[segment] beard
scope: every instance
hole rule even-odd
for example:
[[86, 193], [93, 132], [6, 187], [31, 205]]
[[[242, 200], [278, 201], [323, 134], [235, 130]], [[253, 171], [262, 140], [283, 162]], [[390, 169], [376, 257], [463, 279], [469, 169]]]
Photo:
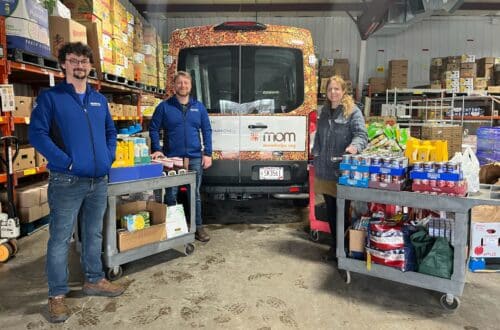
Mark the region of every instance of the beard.
[[177, 95], [183, 97], [189, 96], [190, 94], [190, 92], [189, 91], [185, 91], [179, 90], [174, 93]]
[[74, 70], [73, 73], [73, 77], [76, 79], [83, 80], [87, 78], [88, 74], [85, 70]]

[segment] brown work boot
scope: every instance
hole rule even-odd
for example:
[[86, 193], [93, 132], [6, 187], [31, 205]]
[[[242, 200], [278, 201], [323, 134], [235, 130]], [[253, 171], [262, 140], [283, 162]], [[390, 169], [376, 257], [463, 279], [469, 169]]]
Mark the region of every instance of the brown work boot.
[[121, 295], [125, 291], [124, 287], [114, 284], [104, 278], [97, 282], [93, 283], [85, 282], [83, 288], [83, 293], [87, 295], [96, 296], [115, 297]]
[[70, 310], [65, 304], [65, 296], [63, 295], [53, 297], [49, 297], [48, 301], [48, 305], [49, 319], [51, 323], [60, 323], [65, 321], [69, 318], [70, 314]]
[[195, 235], [195, 239], [196, 239], [202, 242], [208, 242], [210, 239], [210, 237], [203, 227], [200, 227], [196, 229]]

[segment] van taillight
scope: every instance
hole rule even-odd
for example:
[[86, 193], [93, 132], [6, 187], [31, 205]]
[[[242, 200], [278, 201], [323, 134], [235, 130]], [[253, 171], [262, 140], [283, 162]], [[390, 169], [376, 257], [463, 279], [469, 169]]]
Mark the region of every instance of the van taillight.
[[316, 132], [317, 126], [317, 111], [311, 111], [309, 114], [308, 133], [309, 131], [309, 153], [308, 157], [310, 161], [311, 160], [313, 159], [312, 153], [312, 149], [314, 141], [314, 137]]
[[264, 24], [256, 22], [246, 21], [232, 21], [230, 22], [225, 22], [214, 27], [215, 32], [216, 31], [251, 31], [264, 30], [267, 28]]

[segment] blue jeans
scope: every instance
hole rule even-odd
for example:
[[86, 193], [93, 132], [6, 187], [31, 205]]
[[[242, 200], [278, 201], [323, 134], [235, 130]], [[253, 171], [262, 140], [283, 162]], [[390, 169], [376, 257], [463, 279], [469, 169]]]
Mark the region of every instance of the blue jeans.
[[96, 178], [86, 178], [50, 171], [48, 191], [48, 200], [50, 209], [49, 238], [47, 249], [47, 258], [46, 267], [49, 291], [49, 297], [67, 294], [69, 290], [68, 283], [68, 255], [71, 238], [76, 220], [79, 219], [80, 225], [80, 237], [82, 249], [81, 254], [81, 262], [86, 281], [94, 283], [104, 278], [103, 268], [101, 259], [103, 219], [107, 204], [107, 176]]
[[[202, 182], [202, 178], [203, 170], [201, 162], [203, 160], [200, 158], [190, 158], [189, 163], [188, 169], [191, 171], [196, 171], [195, 198], [195, 222], [197, 228], [202, 226], [201, 207], [200, 187]], [[177, 204], [177, 199], [178, 187], [166, 188], [165, 203], [170, 206]], [[188, 196], [190, 196], [189, 185], [188, 187]], [[189, 202], [191, 197], [188, 197]]]

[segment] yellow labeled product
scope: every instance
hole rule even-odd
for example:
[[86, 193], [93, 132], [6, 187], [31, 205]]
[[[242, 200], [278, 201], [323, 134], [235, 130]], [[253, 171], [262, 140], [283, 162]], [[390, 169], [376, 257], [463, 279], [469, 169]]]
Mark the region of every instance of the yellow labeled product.
[[149, 227], [150, 223], [149, 217], [149, 213], [145, 211], [146, 212], [141, 212], [137, 214], [132, 214], [126, 215], [121, 218], [121, 227], [131, 232]]
[[448, 142], [445, 140], [421, 140], [414, 138], [410, 138], [407, 143], [406, 149], [404, 155], [409, 159], [409, 163], [412, 164], [416, 162], [423, 162], [432, 161], [437, 162], [448, 161]]

